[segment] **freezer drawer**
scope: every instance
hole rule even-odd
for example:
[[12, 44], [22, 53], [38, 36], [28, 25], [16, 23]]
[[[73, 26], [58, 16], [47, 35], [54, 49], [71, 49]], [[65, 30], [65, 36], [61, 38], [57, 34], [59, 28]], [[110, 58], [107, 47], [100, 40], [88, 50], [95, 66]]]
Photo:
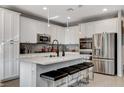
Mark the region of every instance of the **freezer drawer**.
[[94, 68], [94, 72], [96, 72], [106, 74], [115, 75], [115, 64], [114, 60], [98, 59], [93, 59], [93, 62], [95, 66]]

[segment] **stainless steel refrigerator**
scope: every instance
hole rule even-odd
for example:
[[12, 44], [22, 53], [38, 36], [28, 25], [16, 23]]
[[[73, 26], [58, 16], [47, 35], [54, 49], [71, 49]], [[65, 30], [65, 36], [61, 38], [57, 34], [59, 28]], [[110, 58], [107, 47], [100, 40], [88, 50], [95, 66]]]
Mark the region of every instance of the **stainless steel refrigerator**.
[[94, 68], [94, 72], [102, 73], [103, 74], [116, 75], [117, 73], [117, 33], [103, 33], [99, 34], [94, 34], [93, 37], [93, 62], [95, 66]]

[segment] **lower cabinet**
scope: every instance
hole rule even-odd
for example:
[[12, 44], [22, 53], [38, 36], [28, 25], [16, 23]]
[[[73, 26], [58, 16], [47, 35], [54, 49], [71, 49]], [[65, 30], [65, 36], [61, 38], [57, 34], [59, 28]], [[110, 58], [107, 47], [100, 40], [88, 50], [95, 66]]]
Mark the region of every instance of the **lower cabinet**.
[[19, 57], [19, 52], [16, 50], [19, 50], [19, 44], [17, 43], [13, 43], [9, 42], [8, 44], [4, 44], [3, 49], [3, 80], [7, 80], [15, 78], [18, 78], [19, 74], [19, 64], [18, 57], [19, 59], [18, 55]]

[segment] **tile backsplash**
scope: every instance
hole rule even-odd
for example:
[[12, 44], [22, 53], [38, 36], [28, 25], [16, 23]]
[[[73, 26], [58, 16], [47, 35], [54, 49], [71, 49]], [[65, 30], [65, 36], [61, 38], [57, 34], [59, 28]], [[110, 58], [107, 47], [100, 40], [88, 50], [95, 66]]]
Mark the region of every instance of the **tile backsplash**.
[[[50, 44], [40, 44], [26, 43], [20, 43], [20, 54], [24, 54], [33, 53], [38, 53], [51, 52], [52, 45]], [[78, 52], [79, 50], [79, 45], [77, 44], [60, 44], [59, 46], [59, 50], [62, 51], [63, 50], [63, 46], [64, 46], [64, 50], [67, 52]], [[56, 49], [56, 45], [54, 45], [54, 49]]]

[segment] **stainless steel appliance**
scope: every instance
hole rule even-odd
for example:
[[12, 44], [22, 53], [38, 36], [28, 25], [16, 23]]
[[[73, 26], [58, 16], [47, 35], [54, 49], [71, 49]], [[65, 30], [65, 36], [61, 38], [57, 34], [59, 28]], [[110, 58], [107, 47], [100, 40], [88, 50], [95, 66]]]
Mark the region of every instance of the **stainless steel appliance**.
[[50, 43], [51, 42], [51, 38], [50, 35], [44, 34], [37, 34], [37, 43]]
[[95, 66], [95, 67], [94, 71], [100, 73], [112, 75], [116, 75], [117, 73], [117, 34], [115, 33], [103, 33], [101, 34], [94, 34], [93, 37], [93, 62]]
[[80, 38], [80, 54], [83, 55], [83, 59], [87, 62], [91, 62], [92, 60], [92, 38]]
[[80, 49], [92, 49], [92, 38], [80, 38]]

